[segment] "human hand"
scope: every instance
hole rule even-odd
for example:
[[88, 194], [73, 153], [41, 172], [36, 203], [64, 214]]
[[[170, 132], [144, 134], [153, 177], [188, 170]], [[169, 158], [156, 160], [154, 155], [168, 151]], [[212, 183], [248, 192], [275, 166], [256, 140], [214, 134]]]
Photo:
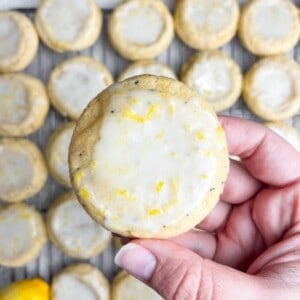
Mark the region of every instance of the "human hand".
[[240, 156], [243, 163], [231, 162], [229, 175], [220, 201], [208, 217], [197, 226], [197, 228], [171, 240], [135, 240], [122, 247], [115, 260], [118, 265], [150, 286], [167, 299], [189, 300], [196, 299], [212, 299], [216, 300], [251, 299], [300, 299], [300, 154], [276, 134], [259, 124], [235, 118], [221, 117], [220, 120], [225, 130], [230, 154]]

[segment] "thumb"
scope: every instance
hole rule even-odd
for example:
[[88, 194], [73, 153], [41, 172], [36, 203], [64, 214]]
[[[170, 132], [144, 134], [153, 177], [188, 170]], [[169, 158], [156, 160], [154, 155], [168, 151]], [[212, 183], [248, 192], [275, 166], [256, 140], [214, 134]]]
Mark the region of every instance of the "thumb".
[[200, 257], [199, 255], [170, 241], [156, 240], [136, 240], [120, 248], [115, 258], [115, 263], [137, 278], [143, 281], [167, 299], [189, 300], [194, 299], [212, 299], [216, 300], [221, 299], [268, 299], [274, 292], [266, 279], [249, 275]]

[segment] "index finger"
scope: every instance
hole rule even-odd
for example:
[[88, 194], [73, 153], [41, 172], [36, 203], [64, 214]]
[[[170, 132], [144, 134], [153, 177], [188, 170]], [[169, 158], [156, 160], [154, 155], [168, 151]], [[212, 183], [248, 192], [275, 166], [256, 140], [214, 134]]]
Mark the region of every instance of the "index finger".
[[255, 122], [232, 117], [221, 116], [220, 121], [225, 131], [229, 150], [229, 154], [241, 157], [243, 163], [250, 173], [256, 178], [267, 184], [278, 186], [285, 186], [295, 181], [300, 178], [300, 156], [299, 152], [283, 139], [263, 125]]

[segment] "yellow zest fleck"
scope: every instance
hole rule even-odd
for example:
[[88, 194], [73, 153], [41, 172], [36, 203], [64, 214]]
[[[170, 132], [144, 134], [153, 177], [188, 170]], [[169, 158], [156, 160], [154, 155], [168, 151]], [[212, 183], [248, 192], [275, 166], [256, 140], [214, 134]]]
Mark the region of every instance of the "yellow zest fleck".
[[174, 157], [178, 154], [174, 151], [171, 151], [170, 154], [173, 158]]
[[89, 200], [87, 199], [91, 199], [91, 194], [89, 192], [86, 188], [81, 188], [79, 192], [79, 195], [83, 198]]
[[78, 184], [79, 184], [79, 183], [83, 176], [84, 175], [82, 171], [78, 171], [78, 173], [77, 171], [74, 177], [75, 183]]
[[205, 174], [201, 174], [200, 177], [200, 179], [204, 180], [207, 179], [207, 175]]
[[114, 215], [112, 218], [113, 221], [115, 221], [119, 220], [119, 216], [118, 215]]
[[117, 189], [117, 193], [121, 196], [125, 196], [124, 197], [128, 195], [128, 191], [125, 189]]
[[205, 156], [209, 157], [213, 155], [213, 150], [208, 150], [205, 152]]
[[172, 103], [170, 103], [169, 106], [169, 114], [172, 115], [174, 114], [174, 107]]
[[31, 217], [30, 213], [24, 211], [21, 213], [21, 217], [26, 220], [29, 220]]
[[196, 135], [197, 139], [201, 141], [205, 140], [205, 134], [201, 131], [197, 132]]
[[164, 131], [161, 131], [161, 132], [155, 135], [156, 139], [161, 139], [163, 137], [164, 133]]
[[134, 98], [131, 99], [130, 102], [133, 106], [134, 105], [138, 103], [138, 99], [134, 97]]
[[93, 161], [91, 161], [90, 165], [92, 169], [94, 169], [95, 171], [96, 167], [96, 163], [93, 159]]
[[217, 134], [220, 136], [222, 136], [224, 134], [224, 130], [220, 124], [218, 127], [217, 125], [217, 129], [215, 130], [217, 130]]
[[159, 95], [164, 98], [168, 97], [169, 94], [165, 92], [160, 92]]
[[148, 214], [151, 216], [155, 216], [160, 214], [162, 212], [158, 209], [152, 209], [148, 211]]
[[190, 129], [191, 127], [191, 125], [190, 124], [186, 124], [185, 123], [184, 128], [186, 131]]
[[131, 109], [127, 109], [123, 111], [123, 117], [127, 118], [139, 123], [145, 123], [145, 122], [150, 120], [157, 111], [159, 107], [160, 106], [156, 105], [152, 104], [153, 105], [150, 105], [149, 109], [146, 115], [145, 116], [141, 116], [134, 113]]
[[160, 181], [156, 184], [155, 189], [158, 194], [159, 193], [160, 193], [164, 186], [164, 182], [163, 181]]

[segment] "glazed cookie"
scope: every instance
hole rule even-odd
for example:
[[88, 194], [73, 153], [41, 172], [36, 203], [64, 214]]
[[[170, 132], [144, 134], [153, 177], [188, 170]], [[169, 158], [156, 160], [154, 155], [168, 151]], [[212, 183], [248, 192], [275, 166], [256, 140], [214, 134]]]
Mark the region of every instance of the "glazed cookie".
[[27, 67], [33, 60], [38, 50], [38, 36], [34, 27], [30, 19], [23, 14], [13, 11], [0, 11], [0, 73], [8, 73], [21, 71]]
[[284, 122], [269, 122], [265, 124], [265, 125], [288, 142], [297, 150], [300, 152], [300, 135], [296, 129], [292, 126]]
[[92, 217], [110, 231], [129, 237], [163, 238], [177, 235], [191, 228], [207, 215], [218, 201], [228, 170], [228, 155], [224, 132], [211, 106], [196, 93], [183, 84], [173, 79], [148, 75], [134, 77], [111, 86], [96, 97], [78, 121], [70, 147], [69, 158], [72, 183], [80, 201]]
[[78, 0], [74, 1], [66, 0], [42, 0], [36, 14], [35, 22], [37, 30], [41, 39], [48, 47], [57, 52], [80, 51], [93, 45], [99, 37], [102, 26], [102, 13], [96, 4], [94, 0]]
[[2, 138], [0, 141], [0, 199], [9, 202], [19, 202], [33, 196], [38, 193], [45, 183], [47, 178], [47, 169], [42, 154], [36, 145], [28, 140], [22, 139], [16, 139]]
[[214, 109], [218, 112], [229, 108], [237, 101], [241, 93], [242, 87], [242, 76], [240, 68], [234, 60], [221, 51], [214, 50], [212, 51], [205, 51], [197, 53], [183, 66], [181, 78], [183, 82], [196, 91], [209, 102], [211, 103]]
[[128, 78], [139, 75], [148, 74], [152, 75], [168, 77], [170, 78], [177, 79], [177, 78], [173, 70], [166, 65], [152, 60], [144, 60], [142, 61], [138, 61], [128, 66], [119, 76], [118, 81], [122, 81]]
[[48, 89], [50, 100], [53, 105], [63, 116], [67, 116], [73, 119], [77, 120], [87, 105], [96, 95], [113, 82], [112, 76], [106, 67], [91, 57], [78, 56], [65, 61], [56, 67], [51, 73], [48, 84]]
[[176, 32], [183, 42], [192, 48], [206, 50], [216, 49], [230, 41], [234, 36], [237, 30], [239, 15], [239, 6], [237, 0], [178, 0], [176, 3], [174, 19]]
[[138, 280], [132, 276], [123, 271], [120, 271], [113, 281], [112, 286], [112, 295], [111, 300], [129, 300], [133, 299], [154, 300], [163, 300], [163, 298], [152, 289], [142, 282]]
[[0, 266], [13, 267], [19, 267], [23, 266], [37, 258], [41, 251], [47, 240], [46, 232], [42, 216], [32, 207], [26, 204], [20, 203], [0, 207]]
[[174, 29], [172, 17], [168, 9], [162, 1], [158, 0], [128, 0], [117, 7], [109, 18], [108, 28], [109, 38], [113, 46], [117, 52], [126, 58], [132, 60], [150, 59], [155, 57], [168, 48], [174, 36]]
[[95, 268], [88, 264], [77, 264], [68, 267], [62, 270], [59, 274], [54, 277], [51, 287], [51, 300], [72, 300], [76, 299], [89, 300], [110, 300], [110, 289], [108, 280], [104, 276], [99, 270]]
[[294, 116], [300, 110], [300, 84], [299, 80], [300, 76], [300, 66], [293, 60], [285, 56], [276, 56], [262, 59], [253, 65], [245, 75], [243, 91], [243, 96], [246, 103], [253, 113], [264, 119], [272, 121], [280, 121]]
[[109, 245], [111, 238], [111, 234], [93, 220], [86, 212], [72, 192], [67, 192], [60, 195], [51, 206], [47, 215], [47, 222], [46, 222], [50, 238], [55, 245], [61, 250], [68, 255], [76, 258], [87, 259], [96, 256], [104, 250]]
[[66, 186], [71, 187], [69, 172], [68, 165], [68, 155], [69, 147], [75, 125], [76, 124], [72, 122], [68, 122], [59, 126], [53, 133], [50, 138], [47, 145], [46, 150], [46, 159], [48, 164], [49, 170], [54, 179], [59, 183]]
[[33, 133], [43, 125], [49, 109], [49, 101], [43, 83], [38, 79], [28, 75], [19, 73], [20, 74], [4, 75], [0, 75], [0, 135], [7, 136], [24, 136]]
[[257, 55], [275, 55], [289, 52], [296, 44], [299, 39], [300, 33], [300, 21], [297, 7], [290, 0], [249, 0], [243, 8], [241, 15], [239, 26], [239, 36], [242, 43], [249, 51]]

